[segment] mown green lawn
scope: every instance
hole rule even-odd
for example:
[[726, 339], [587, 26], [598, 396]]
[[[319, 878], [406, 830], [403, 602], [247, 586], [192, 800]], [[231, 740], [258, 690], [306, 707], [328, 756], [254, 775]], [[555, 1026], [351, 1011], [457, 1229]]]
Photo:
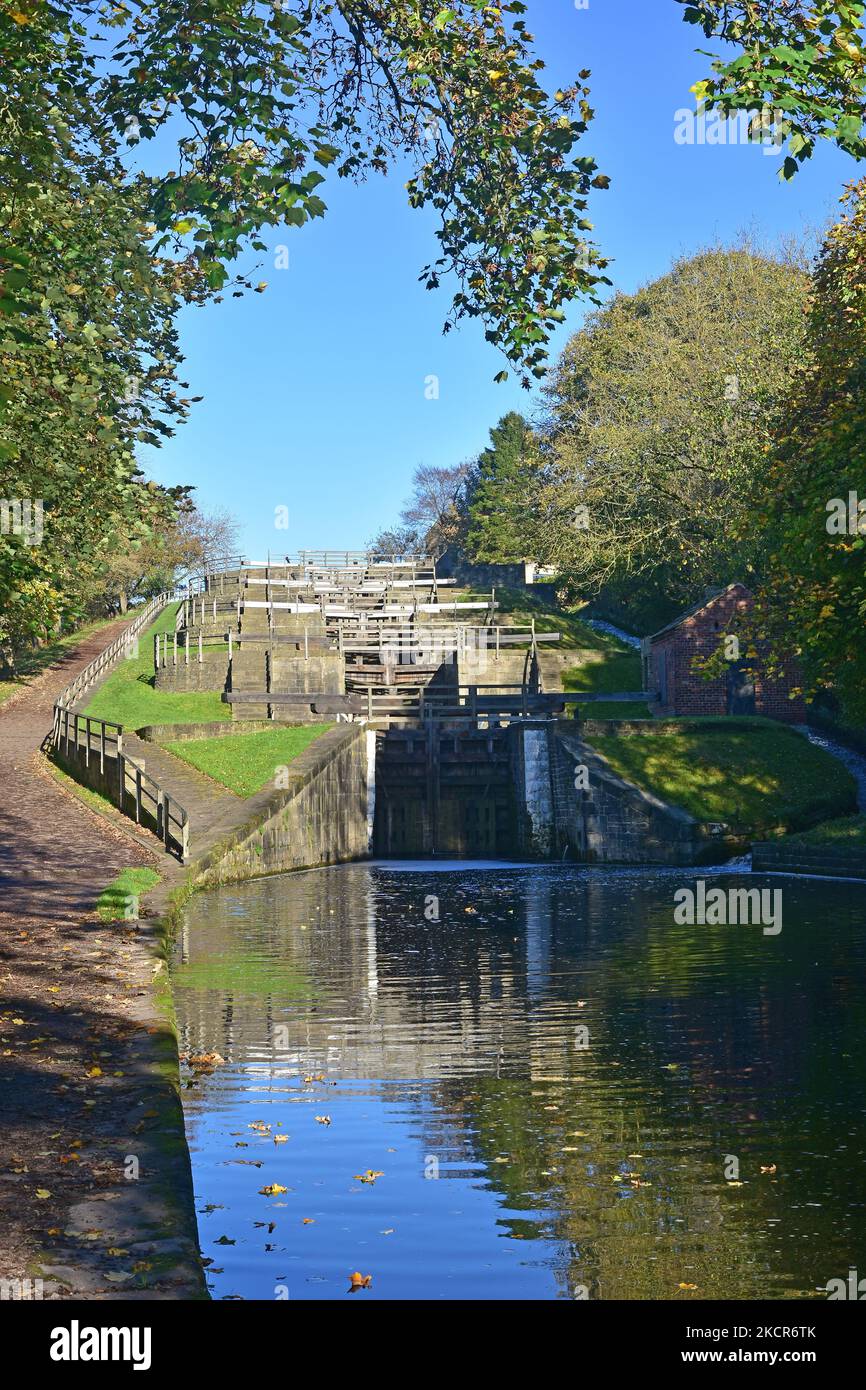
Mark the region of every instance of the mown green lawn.
[[170, 604], [145, 633], [139, 636], [139, 654], [123, 660], [95, 694], [84, 711], [87, 715], [121, 724], [130, 730], [149, 725], [220, 721], [231, 720], [231, 708], [222, 701], [220, 692], [187, 693], [159, 691], [154, 688], [153, 653], [153, 637], [155, 633], [174, 632], [177, 604]]
[[866, 850], [866, 815], [857, 815], [829, 820], [807, 831], [791, 837], [796, 842], [823, 846], [829, 849], [852, 849], [860, 851]]
[[[563, 672], [563, 687], [565, 691], [598, 694], [642, 690], [641, 654], [610, 637], [594, 634], [604, 639], [600, 648], [606, 655], [604, 662], [595, 662], [570, 668]], [[586, 719], [646, 719], [650, 717], [648, 702], [622, 702], [596, 702], [577, 706], [578, 717]]]
[[855, 786], [854, 779], [836, 759], [785, 726], [757, 720], [749, 731], [726, 731], [723, 720], [707, 720], [700, 730], [680, 733], [593, 737], [591, 743], [620, 776], [678, 806], [701, 821], [724, 822], [737, 830], [752, 833], [784, 828], [799, 829], [823, 818], [843, 815], [851, 809]]
[[168, 742], [164, 746], [175, 756], [187, 762], [242, 797], [252, 796], [275, 778], [277, 769], [290, 763], [316, 739], [334, 725], [324, 724], [276, 727], [271, 730], [220, 736], [215, 738]]

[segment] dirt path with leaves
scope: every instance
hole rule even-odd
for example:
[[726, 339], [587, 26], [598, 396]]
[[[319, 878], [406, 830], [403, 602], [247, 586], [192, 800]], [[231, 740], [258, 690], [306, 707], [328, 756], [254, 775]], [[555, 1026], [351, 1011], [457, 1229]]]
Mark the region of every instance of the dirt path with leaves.
[[158, 998], [163, 971], [153, 931], [146, 921], [104, 923], [93, 910], [97, 896], [125, 866], [160, 863], [145, 839], [91, 811], [53, 779], [41, 750], [58, 692], [123, 628], [120, 623], [84, 641], [0, 707], [0, 1297], [100, 1298], [197, 1297], [202, 1293], [188, 1160], [176, 1084], [176, 1047]]

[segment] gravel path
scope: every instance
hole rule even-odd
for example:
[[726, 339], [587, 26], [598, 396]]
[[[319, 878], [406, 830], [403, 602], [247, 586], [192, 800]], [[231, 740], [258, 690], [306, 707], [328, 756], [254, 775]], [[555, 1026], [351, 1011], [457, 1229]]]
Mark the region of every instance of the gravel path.
[[84, 641], [0, 708], [0, 1176], [0, 1298], [131, 1298], [200, 1296], [202, 1286], [194, 1235], [191, 1187], [179, 1100], [174, 1088], [176, 1051], [173, 1034], [158, 1006], [154, 986], [162, 971], [147, 922], [102, 922], [92, 910], [96, 898], [123, 867], [161, 862], [158, 850], [90, 810], [52, 778], [40, 749], [52, 722], [52, 706], [59, 692], [123, 627], [119, 623]]

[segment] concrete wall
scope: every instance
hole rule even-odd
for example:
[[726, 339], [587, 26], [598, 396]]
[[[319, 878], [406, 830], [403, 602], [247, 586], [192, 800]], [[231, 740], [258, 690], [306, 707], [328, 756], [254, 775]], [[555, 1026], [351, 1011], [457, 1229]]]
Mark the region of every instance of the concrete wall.
[[366, 858], [369, 851], [368, 800], [371, 790], [368, 779], [368, 734], [358, 726], [344, 726], [328, 731], [287, 767], [285, 789], [269, 788], [247, 802], [248, 817], [194, 865], [195, 886], [207, 886], [269, 874]]
[[549, 725], [543, 724], [537, 726], [515, 725], [510, 728], [516, 777], [520, 794], [518, 800], [521, 810], [518, 831], [521, 853], [527, 857], [548, 858], [555, 857], [558, 840], [553, 758], [555, 751]]

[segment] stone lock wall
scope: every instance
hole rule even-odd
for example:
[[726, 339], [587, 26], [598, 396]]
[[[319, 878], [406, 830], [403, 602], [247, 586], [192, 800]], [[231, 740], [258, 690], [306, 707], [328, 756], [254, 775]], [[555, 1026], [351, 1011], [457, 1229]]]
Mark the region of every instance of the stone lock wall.
[[[583, 862], [685, 864], [720, 862], [745, 848], [743, 843], [693, 819], [688, 814], [618, 777], [606, 761], [581, 739], [574, 726], [562, 723], [512, 725], [514, 775], [517, 791], [519, 841], [521, 853], [530, 858], [575, 859]], [[576, 768], [586, 768], [586, 789], [576, 784]]]
[[281, 655], [278, 646], [274, 651], [271, 675], [271, 689], [275, 691], [304, 693], [341, 694], [345, 692], [344, 660], [339, 651], [311, 652], [307, 659], [292, 650], [292, 655]]
[[286, 768], [286, 788], [268, 788], [248, 801], [248, 819], [209, 851], [196, 865], [196, 885], [203, 886], [360, 859], [368, 856], [370, 843], [372, 782], [367, 732], [359, 726], [340, 726], [328, 731]]
[[214, 651], [204, 648], [202, 662], [198, 661], [197, 652], [191, 650], [189, 664], [185, 663], [180, 652], [177, 665], [169, 664], [161, 667], [155, 672], [154, 683], [156, 690], [187, 693], [194, 692], [218, 692], [224, 690], [228, 679], [229, 663], [227, 650]]
[[[745, 842], [695, 820], [683, 810], [620, 778], [605, 760], [576, 734], [564, 732], [560, 729], [552, 735], [552, 774], [559, 843], [577, 858], [589, 862], [681, 864], [719, 863], [746, 848]], [[586, 768], [585, 788], [576, 785], [575, 773], [578, 767]]]

